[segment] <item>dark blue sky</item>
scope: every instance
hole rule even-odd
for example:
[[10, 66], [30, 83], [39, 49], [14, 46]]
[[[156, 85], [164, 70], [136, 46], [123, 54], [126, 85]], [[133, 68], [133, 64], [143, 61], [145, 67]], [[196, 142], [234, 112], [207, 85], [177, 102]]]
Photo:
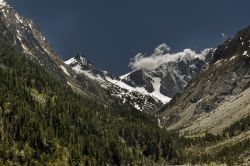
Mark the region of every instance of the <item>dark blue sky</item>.
[[168, 44], [172, 49], [172, 51], [180, 51], [186, 48], [191, 48], [197, 50], [209, 47], [215, 47], [223, 41], [221, 33], [231, 36], [239, 30], [250, 24], [250, 12], [249, 8], [250, 4], [250, 0], [31, 0], [9, 0], [10, 4], [23, 15], [32, 19], [37, 23], [41, 30], [55, 49], [64, 60], [74, 56], [75, 53], [81, 52], [97, 66], [103, 70], [107, 70], [119, 75], [127, 72], [130, 58], [139, 52], [152, 52], [155, 47], [164, 42]]

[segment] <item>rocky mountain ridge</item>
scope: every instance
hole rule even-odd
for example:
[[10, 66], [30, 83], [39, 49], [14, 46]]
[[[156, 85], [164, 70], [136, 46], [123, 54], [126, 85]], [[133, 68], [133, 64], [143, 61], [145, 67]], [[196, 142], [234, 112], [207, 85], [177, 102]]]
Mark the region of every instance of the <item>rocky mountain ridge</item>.
[[[218, 132], [224, 129], [222, 127], [228, 126], [241, 118], [247, 116], [250, 112], [249, 97], [250, 75], [250, 60], [249, 56], [250, 50], [250, 27], [249, 27], [237, 33], [234, 38], [228, 40], [217, 48], [212, 57], [210, 64], [186, 87], [182, 93], [176, 95], [171, 102], [162, 108], [159, 114], [161, 118], [162, 125], [169, 129], [182, 129], [183, 132], [192, 134], [193, 133], [200, 133], [206, 131]], [[234, 107], [231, 103], [234, 103]]]

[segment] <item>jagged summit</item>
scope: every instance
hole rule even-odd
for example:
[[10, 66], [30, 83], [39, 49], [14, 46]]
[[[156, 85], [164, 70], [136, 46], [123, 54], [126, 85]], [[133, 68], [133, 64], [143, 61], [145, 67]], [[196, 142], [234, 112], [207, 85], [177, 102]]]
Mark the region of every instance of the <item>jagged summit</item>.
[[82, 65], [86, 65], [93, 66], [93, 64], [88, 60], [86, 60], [88, 59], [84, 57], [81, 53], [76, 53], [78, 54], [74, 57], [64, 62], [67, 64], [77, 63], [81, 63]]
[[81, 73], [82, 73], [83, 70], [92, 70], [97, 68], [88, 60], [87, 61], [87, 57], [86, 59], [82, 54], [78, 53], [75, 57], [68, 59], [70, 60], [65, 61], [65, 65], [66, 64], [73, 68], [76, 72]]

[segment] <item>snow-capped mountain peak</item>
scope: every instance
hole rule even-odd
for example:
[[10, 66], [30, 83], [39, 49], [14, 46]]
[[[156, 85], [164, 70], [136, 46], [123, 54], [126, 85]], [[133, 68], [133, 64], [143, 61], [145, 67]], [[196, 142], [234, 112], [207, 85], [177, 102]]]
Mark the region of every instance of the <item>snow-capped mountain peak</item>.
[[70, 65], [77, 63], [82, 65], [93, 66], [93, 64], [89, 61], [82, 55], [79, 53], [78, 52], [77, 56], [74, 57], [66, 61], [65, 60], [65, 64], [69, 65], [72, 64]]
[[[96, 73], [97, 70], [95, 66], [81, 54], [79, 52], [75, 57], [68, 59], [70, 60], [65, 61], [65, 64], [69, 66], [78, 73], [84, 73], [86, 71], [92, 71], [90, 72]], [[103, 73], [102, 71], [101, 73]]]

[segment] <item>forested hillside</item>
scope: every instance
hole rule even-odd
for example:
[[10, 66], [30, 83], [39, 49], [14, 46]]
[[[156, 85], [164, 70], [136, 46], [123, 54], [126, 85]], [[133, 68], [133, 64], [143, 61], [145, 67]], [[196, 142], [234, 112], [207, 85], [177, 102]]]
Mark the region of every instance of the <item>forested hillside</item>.
[[50, 75], [39, 65], [27, 56], [20, 53], [6, 43], [5, 39], [1, 36], [0, 47], [0, 151], [0, 158], [2, 163], [37, 164], [46, 164], [50, 163], [59, 164], [69, 164], [71, 165], [83, 163], [86, 165], [103, 165], [106, 163], [113, 165], [130, 164], [134, 165], [157, 161], [164, 158], [169, 162], [177, 161], [178, 153], [176, 146], [178, 139], [172, 138], [177, 136], [173, 134], [168, 134], [159, 128], [154, 121], [138, 112], [125, 112], [116, 108], [106, 108], [96, 102], [80, 96], [72, 92], [71, 88], [65, 88]]

